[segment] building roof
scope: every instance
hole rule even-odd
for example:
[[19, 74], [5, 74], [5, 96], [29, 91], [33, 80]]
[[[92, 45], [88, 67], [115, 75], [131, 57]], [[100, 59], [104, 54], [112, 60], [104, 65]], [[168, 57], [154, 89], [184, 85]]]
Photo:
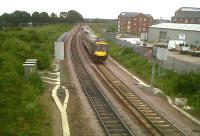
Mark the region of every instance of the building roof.
[[179, 30], [192, 31], [199, 31], [200, 33], [200, 24], [184, 24], [170, 23], [162, 23], [160, 24], [149, 26], [151, 28], [156, 28], [171, 29]]
[[137, 12], [120, 12], [122, 13], [118, 16], [127, 17], [134, 17], [139, 15], [142, 14], [148, 17], [149, 18], [154, 18], [149, 14], [145, 14]]
[[200, 8], [192, 7], [183, 7], [179, 9], [182, 11], [200, 11]]
[[174, 18], [200, 18], [200, 8], [190, 7], [182, 7], [176, 11], [175, 16], [171, 17]]

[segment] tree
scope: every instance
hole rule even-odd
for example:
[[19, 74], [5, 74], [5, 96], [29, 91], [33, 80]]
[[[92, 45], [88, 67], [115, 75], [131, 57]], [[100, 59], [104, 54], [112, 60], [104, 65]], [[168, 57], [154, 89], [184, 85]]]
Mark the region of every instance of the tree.
[[83, 22], [83, 18], [81, 14], [74, 10], [69, 10], [71, 11], [68, 11], [67, 17], [67, 21], [71, 23], [74, 23]]
[[40, 19], [41, 23], [48, 23], [49, 21], [49, 16], [47, 12], [44, 12], [40, 13]]
[[11, 13], [12, 23], [14, 26], [19, 26], [20, 24], [27, 23], [31, 21], [31, 15], [28, 13], [24, 11], [20, 11], [16, 10], [15, 12]]
[[6, 13], [4, 13], [0, 18], [0, 24], [3, 26], [10, 26], [12, 21], [11, 16], [10, 14]]
[[60, 19], [60, 22], [66, 22], [67, 21], [67, 17], [68, 13], [66, 12], [60, 12], [60, 17], [59, 15]]
[[32, 14], [32, 23], [34, 24], [38, 24], [40, 21], [40, 13], [36, 11]]
[[67, 14], [69, 13], [65, 12], [60, 12], [60, 18], [67, 18]]
[[50, 21], [51, 23], [55, 23], [58, 22], [58, 18], [56, 14], [55, 13], [51, 13], [50, 17]]

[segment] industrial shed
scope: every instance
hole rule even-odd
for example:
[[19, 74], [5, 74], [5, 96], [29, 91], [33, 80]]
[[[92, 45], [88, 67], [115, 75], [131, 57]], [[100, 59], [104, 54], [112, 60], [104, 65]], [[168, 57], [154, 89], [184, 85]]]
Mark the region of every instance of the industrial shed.
[[171, 40], [184, 40], [187, 44], [191, 44], [200, 43], [200, 24], [186, 24], [168, 23], [160, 23], [162, 24], [153, 25], [149, 27], [148, 38], [148, 42], [161, 42]]

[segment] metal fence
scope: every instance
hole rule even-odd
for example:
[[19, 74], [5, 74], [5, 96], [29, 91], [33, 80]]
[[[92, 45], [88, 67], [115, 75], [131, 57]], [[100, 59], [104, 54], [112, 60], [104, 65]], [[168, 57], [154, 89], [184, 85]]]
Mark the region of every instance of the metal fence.
[[177, 58], [172, 56], [168, 56], [167, 60], [163, 63], [164, 68], [172, 70], [178, 73], [188, 73], [192, 71], [195, 72], [200, 72], [200, 64], [196, 64], [188, 61], [181, 60]]
[[[171, 56], [168, 55], [167, 59], [166, 61], [162, 63], [157, 63], [161, 66], [159, 67], [162, 67], [169, 70], [173, 70], [174, 72], [181, 73], [188, 73], [192, 71], [195, 72], [200, 72], [200, 64], [196, 64], [188, 61], [181, 60], [175, 57]], [[123, 41], [116, 38], [114, 34], [102, 33], [102, 34], [106, 40], [109, 40], [116, 44], [121, 46], [132, 47], [134, 52], [138, 53], [141, 56], [151, 61], [153, 59], [152, 56], [152, 49], [150, 48], [145, 47], [141, 46], [136, 46], [126, 41]]]

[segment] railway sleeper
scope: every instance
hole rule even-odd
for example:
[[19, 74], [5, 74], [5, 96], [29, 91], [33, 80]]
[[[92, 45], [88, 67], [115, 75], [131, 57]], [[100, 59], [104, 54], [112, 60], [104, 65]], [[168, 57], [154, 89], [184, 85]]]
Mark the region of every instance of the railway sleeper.
[[145, 114], [154, 113], [155, 113], [153, 110], [149, 109], [141, 109], [140, 111]]
[[147, 110], [151, 110], [153, 112], [148, 106], [143, 107], [141, 106], [142, 107], [137, 107], [138, 106], [134, 104], [136, 107], [136, 108], [137, 108], [141, 111]]
[[105, 114], [107, 113], [103, 114], [100, 114], [100, 115], [102, 118], [110, 116], [115, 116], [113, 114], [109, 113]]
[[118, 125], [106, 125], [106, 128], [110, 130], [111, 129], [120, 129], [124, 127], [120, 125], [120, 124]]
[[134, 105], [138, 106], [142, 105], [146, 105], [142, 102], [134, 102]]
[[134, 103], [138, 102], [142, 102], [143, 103], [140, 99], [131, 99], [130, 102]]
[[[147, 117], [150, 117], [155, 118], [160, 117], [158, 115], [153, 113], [152, 114], [146, 113], [148, 114], [143, 114]], [[166, 122], [162, 120], [162, 119], [159, 121], [161, 121]], [[156, 121], [157, 121], [157, 120], [156, 119]]]
[[163, 120], [156, 120], [152, 121], [152, 122], [157, 124], [164, 123], [166, 122]]
[[111, 113], [106, 109], [97, 109], [96, 107], [97, 112], [101, 115], [102, 113], [104, 114]]
[[139, 97], [134, 94], [128, 94], [123, 92], [124, 96], [129, 97], [131, 97], [135, 99], [139, 99]]
[[110, 124], [122, 124], [117, 120], [107, 120], [103, 121], [105, 125]]
[[181, 133], [174, 131], [176, 130], [167, 131], [169, 130], [162, 130], [163, 133], [167, 136], [182, 136], [182, 134], [179, 134]]
[[147, 107], [147, 105], [138, 103], [136, 103], [134, 104], [138, 107]]
[[126, 95], [135, 95], [132, 91], [128, 91], [123, 93]]
[[163, 128], [171, 128], [171, 126], [167, 124], [157, 124], [158, 127]]
[[113, 116], [106, 116], [108, 117], [105, 116], [100, 118], [102, 118], [102, 120], [107, 121], [117, 119]]
[[102, 110], [100, 109], [105, 110], [107, 109], [107, 105], [101, 104], [100, 105], [94, 104], [96, 108], [97, 109]]
[[114, 129], [109, 129], [109, 132], [113, 134], [126, 134], [124, 133], [128, 134], [127, 133], [123, 128], [112, 128]]
[[129, 134], [125, 133], [123, 134], [112, 134], [112, 136], [129, 136]]
[[147, 116], [147, 118], [151, 120], [151, 121], [158, 120], [163, 120], [159, 117], [157, 116]]

